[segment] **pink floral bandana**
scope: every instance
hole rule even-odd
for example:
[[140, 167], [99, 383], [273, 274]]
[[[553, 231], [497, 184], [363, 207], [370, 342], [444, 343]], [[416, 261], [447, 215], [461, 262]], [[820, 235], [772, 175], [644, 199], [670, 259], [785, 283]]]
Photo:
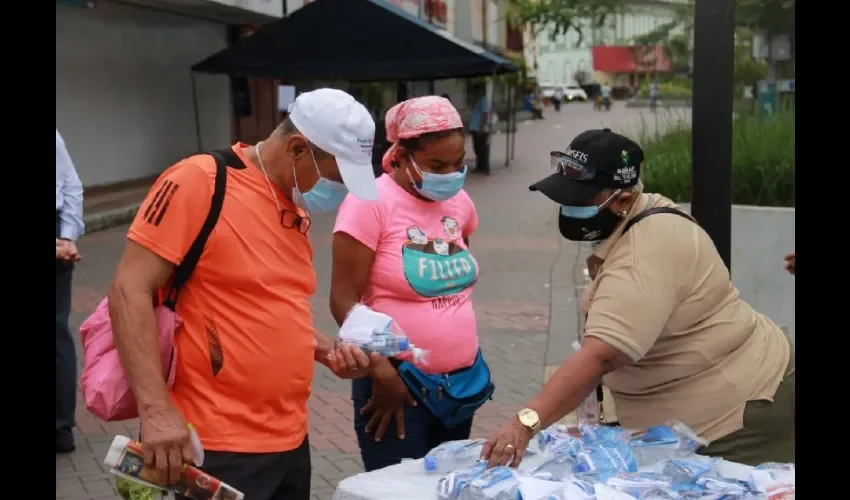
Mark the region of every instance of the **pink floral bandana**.
[[393, 144], [384, 155], [382, 159], [382, 166], [385, 172], [392, 173], [391, 161], [394, 155], [398, 140], [411, 138], [434, 132], [456, 129], [463, 127], [460, 115], [448, 99], [438, 96], [426, 96], [406, 100], [394, 106], [386, 113], [385, 122], [387, 140]]

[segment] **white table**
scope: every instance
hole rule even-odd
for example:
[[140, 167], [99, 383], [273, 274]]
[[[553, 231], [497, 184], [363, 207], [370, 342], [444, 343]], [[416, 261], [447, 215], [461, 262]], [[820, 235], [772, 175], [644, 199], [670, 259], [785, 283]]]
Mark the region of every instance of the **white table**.
[[[400, 464], [366, 473], [361, 473], [342, 480], [334, 493], [333, 500], [437, 500], [437, 484], [442, 474], [425, 474], [423, 460], [406, 460]], [[719, 468], [722, 475], [747, 481], [752, 467], [732, 462], [721, 461]], [[540, 464], [549, 457], [545, 454], [536, 454], [523, 459], [520, 469], [530, 469]], [[650, 468], [640, 470], [653, 470]]]

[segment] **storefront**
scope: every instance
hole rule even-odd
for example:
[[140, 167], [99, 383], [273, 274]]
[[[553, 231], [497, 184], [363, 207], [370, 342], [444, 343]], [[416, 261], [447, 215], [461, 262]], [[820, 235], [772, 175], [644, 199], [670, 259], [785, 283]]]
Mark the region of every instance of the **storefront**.
[[[84, 186], [89, 187], [114, 184], [156, 176], [176, 160], [197, 150], [190, 66], [210, 52], [224, 48], [228, 45], [227, 23], [257, 22], [270, 17], [262, 12], [248, 12], [228, 6], [228, 1], [212, 2], [200, 0], [178, 4], [153, 0], [135, 5], [121, 2], [99, 0], [89, 8], [56, 4], [56, 126], [65, 139]], [[197, 79], [197, 99], [202, 128], [202, 146], [211, 148], [230, 143], [231, 137], [231, 99], [227, 77], [199, 75]], [[269, 0], [257, 0], [267, 8]], [[277, 0], [282, 15], [282, 2]]]

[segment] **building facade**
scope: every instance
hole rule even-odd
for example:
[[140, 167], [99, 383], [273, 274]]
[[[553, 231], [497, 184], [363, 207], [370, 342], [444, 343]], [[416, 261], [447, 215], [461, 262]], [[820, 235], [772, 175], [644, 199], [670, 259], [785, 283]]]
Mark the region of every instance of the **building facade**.
[[[606, 82], [616, 87], [631, 86], [632, 70], [625, 62], [615, 61], [632, 58], [634, 40], [653, 31], [663, 25], [677, 19], [675, 4], [687, 3], [687, 0], [650, 1], [630, 5], [622, 12], [608, 17], [604, 26], [593, 28], [589, 22], [582, 24], [582, 37], [573, 29], [566, 34], [553, 37], [549, 29], [536, 34], [526, 29], [525, 44], [525, 55], [534, 77], [541, 83], [552, 84], [585, 84], [595, 81], [601, 83]], [[609, 49], [597, 52], [597, 59], [603, 53], [606, 61], [594, 61], [594, 47], [604, 47]]]
[[[176, 160], [197, 149], [196, 131], [190, 66], [224, 47], [229, 43], [227, 24], [266, 22], [283, 16], [283, 0], [171, 0], [125, 1], [89, 0], [82, 7], [56, 4], [56, 127], [62, 133], [84, 186], [91, 187], [116, 184], [156, 176]], [[228, 77], [197, 75], [197, 95], [203, 148], [214, 148], [230, 143], [232, 130], [231, 95]]]

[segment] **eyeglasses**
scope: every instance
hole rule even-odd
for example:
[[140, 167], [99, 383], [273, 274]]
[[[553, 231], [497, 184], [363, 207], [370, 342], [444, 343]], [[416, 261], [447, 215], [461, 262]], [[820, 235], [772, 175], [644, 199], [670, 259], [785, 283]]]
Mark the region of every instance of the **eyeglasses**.
[[299, 215], [298, 213], [288, 210], [281, 210], [280, 214], [281, 214], [280, 222], [283, 227], [287, 229], [297, 229], [302, 234], [306, 235], [310, 228], [311, 224], [311, 219], [308, 217]]
[[[554, 171], [567, 177], [579, 181], [588, 181], [594, 179], [596, 175], [596, 169], [585, 164], [581, 160], [567, 153], [560, 151], [552, 151], [550, 154], [550, 166]], [[582, 155], [585, 153], [575, 152], [575, 154]]]

